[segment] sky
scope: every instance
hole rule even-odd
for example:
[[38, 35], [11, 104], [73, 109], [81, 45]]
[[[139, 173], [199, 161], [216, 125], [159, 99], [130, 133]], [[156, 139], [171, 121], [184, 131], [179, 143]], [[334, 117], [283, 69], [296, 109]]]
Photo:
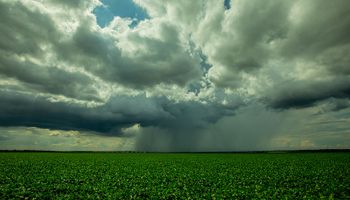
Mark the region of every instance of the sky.
[[350, 1], [346, 0], [292, 0], [283, 1], [271, 0], [192, 0], [117, 0], [0, 0], [0, 150], [112, 151], [240, 151], [350, 148]]

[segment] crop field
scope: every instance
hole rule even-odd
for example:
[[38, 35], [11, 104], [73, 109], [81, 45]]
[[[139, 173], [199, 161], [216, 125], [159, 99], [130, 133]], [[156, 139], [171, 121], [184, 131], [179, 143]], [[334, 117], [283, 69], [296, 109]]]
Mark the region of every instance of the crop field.
[[311, 199], [341, 199], [350, 198], [350, 153], [345, 152], [329, 153], [269, 153], [203, 154], [132, 153], [30, 153], [11, 153], [0, 153], [0, 199], [154, 199], [260, 199], [264, 198], [281, 199], [298, 199], [302, 198]]

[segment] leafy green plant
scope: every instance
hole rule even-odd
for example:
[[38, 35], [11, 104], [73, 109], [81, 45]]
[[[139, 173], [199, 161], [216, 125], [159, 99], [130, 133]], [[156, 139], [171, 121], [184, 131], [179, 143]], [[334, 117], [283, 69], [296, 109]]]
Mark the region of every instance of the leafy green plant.
[[262, 153], [250, 154], [161, 154], [116, 153], [0, 153], [0, 199], [154, 199], [264, 199], [268, 198], [281, 199], [339, 199], [350, 198], [350, 153], [295, 153], [273, 154]]

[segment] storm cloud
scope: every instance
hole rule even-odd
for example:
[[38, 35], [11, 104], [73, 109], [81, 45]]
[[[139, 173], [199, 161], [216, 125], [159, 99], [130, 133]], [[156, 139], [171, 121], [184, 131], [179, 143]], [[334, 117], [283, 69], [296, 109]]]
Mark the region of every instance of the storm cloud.
[[332, 98], [339, 99], [350, 99], [350, 79], [338, 79], [333, 80], [326, 80], [309, 82], [307, 81], [291, 82], [287, 84], [276, 87], [274, 91], [271, 95], [274, 99], [271, 100], [272, 107], [276, 108], [280, 108], [284, 109], [289, 108], [309, 107], [314, 105], [315, 103]]
[[[97, 0], [80, 1], [0, 0], [0, 127], [0, 143], [6, 147], [7, 142], [16, 141], [20, 131], [39, 130], [40, 134], [59, 135], [72, 131], [84, 133], [84, 137], [117, 137], [120, 144], [130, 143], [131, 150], [150, 151], [213, 151], [285, 148], [322, 148], [328, 145], [326, 138], [332, 138], [331, 147], [347, 147], [343, 141], [349, 141], [350, 127], [343, 122], [349, 121], [350, 97], [350, 16], [350, 2], [346, 0], [277, 1], [241, 0], [229, 1], [203, 0], [189, 1], [185, 0], [173, 1], [133, 1], [127, 6], [134, 6], [148, 15], [147, 19], [113, 13], [114, 18], [101, 28], [96, 19], [103, 16], [103, 12], [95, 12], [96, 7], [107, 6]], [[327, 126], [319, 124], [323, 121], [329, 122]], [[317, 131], [324, 139], [317, 138]], [[11, 138], [12, 129], [17, 132]], [[39, 137], [48, 140], [53, 137]], [[295, 133], [305, 132], [305, 136]]]

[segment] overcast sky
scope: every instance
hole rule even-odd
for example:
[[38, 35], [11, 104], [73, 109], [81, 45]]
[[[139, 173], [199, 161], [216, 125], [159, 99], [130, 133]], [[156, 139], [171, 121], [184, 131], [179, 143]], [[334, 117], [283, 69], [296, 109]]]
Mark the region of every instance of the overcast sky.
[[350, 148], [350, 0], [288, 0], [284, 1], [274, 0], [133, 0], [0, 0], [0, 149], [81, 150], [192, 151], [224, 151], [290, 149]]

